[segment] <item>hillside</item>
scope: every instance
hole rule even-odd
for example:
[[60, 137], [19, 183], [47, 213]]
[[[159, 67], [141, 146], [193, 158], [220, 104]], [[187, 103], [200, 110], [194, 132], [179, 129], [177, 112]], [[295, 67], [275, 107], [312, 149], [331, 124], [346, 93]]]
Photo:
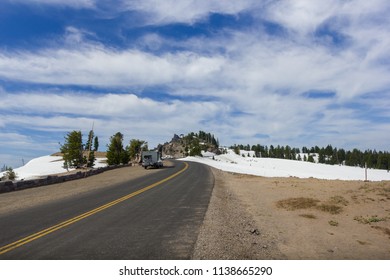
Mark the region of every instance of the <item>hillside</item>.
[[[266, 177], [287, 177], [310, 178], [337, 180], [365, 180], [365, 168], [334, 165], [330, 165], [300, 161], [269, 158], [261, 158], [245, 157], [235, 154], [233, 150], [228, 150], [227, 154], [217, 155], [210, 157], [188, 157], [183, 160], [194, 161], [209, 165], [218, 169], [231, 172]], [[368, 169], [367, 173], [369, 181], [373, 181], [390, 180], [390, 174], [387, 170]]]
[[162, 151], [163, 155], [169, 158], [181, 158], [189, 156], [201, 156], [203, 151], [212, 152], [218, 154], [219, 152], [219, 144], [217, 139], [211, 133], [207, 133], [203, 131], [199, 131], [199, 133], [194, 133], [192, 132], [185, 136], [183, 135], [174, 135], [170, 142], [165, 143], [162, 147]]

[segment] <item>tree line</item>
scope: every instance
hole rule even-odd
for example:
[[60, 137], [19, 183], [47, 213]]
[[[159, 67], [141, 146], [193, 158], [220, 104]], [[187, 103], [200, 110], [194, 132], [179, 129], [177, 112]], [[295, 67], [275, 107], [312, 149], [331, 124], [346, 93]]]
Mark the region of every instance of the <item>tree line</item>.
[[[313, 154], [318, 154], [318, 162], [321, 163], [335, 165], [341, 165], [365, 167], [366, 163], [368, 168], [381, 169], [390, 170], [390, 153], [386, 151], [378, 151], [369, 149], [364, 151], [355, 148], [352, 150], [339, 149], [328, 144], [326, 147], [321, 147], [317, 146], [309, 148], [304, 146], [302, 149], [288, 146], [272, 145], [268, 146], [259, 144], [250, 146], [249, 144], [247, 145], [234, 145], [229, 148], [236, 150], [254, 151], [257, 157], [275, 158], [295, 160], [305, 160], [314, 162]], [[306, 154], [304, 159], [301, 157], [300, 153]]]
[[[94, 153], [98, 151], [99, 145], [99, 141], [97, 136], [95, 136], [92, 130], [89, 132], [88, 139], [84, 145], [83, 140], [83, 136], [81, 131], [75, 131], [69, 132], [65, 137], [64, 145], [61, 145], [60, 150], [63, 155], [64, 163], [64, 168], [68, 169], [71, 168], [94, 167], [96, 158]], [[108, 165], [128, 164], [130, 160], [137, 158], [142, 151], [148, 150], [148, 145], [146, 141], [137, 139], [132, 139], [126, 147], [123, 143], [124, 135], [120, 131], [110, 137], [110, 142], [107, 146], [106, 156]]]

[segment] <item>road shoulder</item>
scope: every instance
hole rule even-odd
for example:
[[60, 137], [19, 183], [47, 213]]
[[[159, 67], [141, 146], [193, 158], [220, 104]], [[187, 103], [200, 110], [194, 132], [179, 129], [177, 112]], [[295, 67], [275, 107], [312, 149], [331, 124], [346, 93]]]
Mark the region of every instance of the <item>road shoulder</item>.
[[231, 174], [212, 168], [211, 168], [215, 178], [215, 183], [209, 206], [195, 246], [193, 259], [245, 259], [283, 259], [285, 258], [277, 248], [276, 241], [265, 229], [258, 227], [251, 213], [247, 211], [239, 198], [227, 183]]

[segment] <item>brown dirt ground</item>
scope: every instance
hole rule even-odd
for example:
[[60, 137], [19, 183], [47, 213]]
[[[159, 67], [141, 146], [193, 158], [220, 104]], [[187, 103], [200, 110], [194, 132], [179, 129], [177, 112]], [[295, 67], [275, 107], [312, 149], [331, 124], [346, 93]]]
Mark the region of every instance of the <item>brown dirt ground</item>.
[[384, 259], [390, 260], [390, 181], [374, 182], [284, 178], [268, 178], [229, 173], [213, 169], [216, 183], [206, 217], [199, 237], [194, 256], [197, 259], [223, 259], [227, 258], [256, 259]]

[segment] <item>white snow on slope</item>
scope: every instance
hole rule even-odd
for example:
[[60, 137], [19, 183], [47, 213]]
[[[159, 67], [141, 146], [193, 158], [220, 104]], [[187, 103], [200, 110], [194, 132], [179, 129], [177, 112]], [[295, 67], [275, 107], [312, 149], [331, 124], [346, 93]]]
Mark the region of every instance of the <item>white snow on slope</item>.
[[[23, 166], [15, 169], [14, 170], [17, 176], [17, 180], [24, 180], [37, 178], [41, 176], [51, 175], [63, 173], [68, 172], [63, 167], [64, 162], [62, 156], [44, 156], [33, 159]], [[95, 162], [95, 168], [102, 167], [106, 166], [107, 164], [101, 162], [105, 159], [101, 158], [97, 158]], [[4, 176], [0, 172], [0, 177]]]
[[[233, 151], [229, 150], [228, 154], [220, 155], [214, 155], [214, 160], [212, 154], [207, 154], [208, 158], [204, 157], [188, 157], [181, 160], [200, 162], [224, 171], [267, 177], [290, 177], [309, 178], [351, 180], [365, 180], [365, 172], [364, 168], [333, 165], [329, 165], [298, 161], [268, 158], [260, 158], [244, 157], [236, 155]], [[67, 172], [63, 167], [63, 161], [61, 156], [43, 156], [32, 160], [22, 167], [15, 169], [18, 180], [36, 178], [42, 176], [57, 174]], [[373, 181], [390, 180], [390, 173], [385, 170], [368, 169], [368, 180]], [[98, 158], [95, 162], [95, 168], [106, 166], [103, 158]]]
[[[212, 158], [192, 157], [188, 157], [181, 160], [199, 162], [216, 168], [222, 170], [230, 172], [267, 177], [290, 177], [327, 179], [352, 180], [365, 180], [365, 168], [322, 164], [299, 161], [268, 158], [255, 158], [238, 156], [230, 149], [227, 154], [219, 155], [214, 156], [214, 161]], [[390, 180], [390, 173], [385, 170], [369, 169], [367, 172], [369, 181], [375, 181]]]

